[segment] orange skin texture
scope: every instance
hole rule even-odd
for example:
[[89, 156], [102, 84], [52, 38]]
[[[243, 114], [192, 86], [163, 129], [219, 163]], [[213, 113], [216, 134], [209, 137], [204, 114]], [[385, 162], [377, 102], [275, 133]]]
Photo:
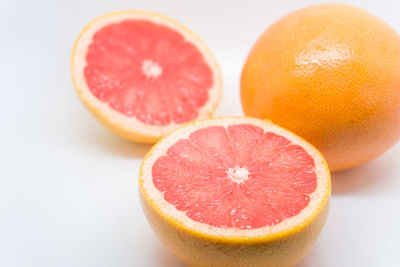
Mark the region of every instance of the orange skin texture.
[[327, 160], [329, 166], [332, 171], [345, 169], [356, 166], [378, 156], [397, 142], [400, 136], [400, 37], [392, 28], [378, 18], [364, 10], [344, 4], [324, 4], [309, 7], [296, 11], [284, 17], [268, 28], [256, 42], [249, 55], [243, 69], [241, 79], [241, 98], [243, 110], [246, 115], [262, 118], [267, 118], [301, 136], [318, 148]]
[[140, 200], [146, 216], [152, 228], [163, 244], [179, 259], [187, 265], [191, 267], [249, 267], [247, 266], [261, 267], [265, 266], [272, 267], [291, 267], [300, 262], [301, 260], [309, 251], [319, 235], [323, 227], [328, 216], [329, 206], [329, 198], [320, 211], [317, 217], [304, 227], [288, 235], [279, 237], [275, 239], [263, 242], [247, 242], [240, 243], [234, 240], [229, 241], [223, 240], [209, 240], [205, 237], [200, 235], [194, 235], [163, 218], [154, 206], [147, 201], [147, 196], [140, 190]]

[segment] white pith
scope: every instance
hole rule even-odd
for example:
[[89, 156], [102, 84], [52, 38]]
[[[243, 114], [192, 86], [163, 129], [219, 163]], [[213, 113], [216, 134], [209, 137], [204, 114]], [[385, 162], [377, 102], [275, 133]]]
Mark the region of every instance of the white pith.
[[245, 182], [248, 178], [249, 172], [247, 169], [247, 168], [236, 166], [233, 168], [228, 168], [226, 172], [227, 172], [228, 177], [234, 182], [239, 183], [237, 184]]
[[[93, 95], [88, 86], [84, 77], [84, 69], [87, 64], [85, 57], [94, 34], [103, 27], [112, 23], [117, 23], [129, 19], [142, 19], [169, 27], [182, 34], [186, 41], [193, 43], [200, 51], [205, 61], [211, 68], [213, 75], [213, 85], [208, 91], [208, 100], [206, 104], [198, 110], [198, 115], [197, 119], [206, 118], [211, 116], [220, 98], [222, 91], [222, 80], [218, 65], [216, 61], [206, 46], [192, 33], [177, 23], [167, 18], [160, 16], [148, 13], [136, 11], [125, 11], [107, 15], [92, 22], [84, 31], [80, 36], [73, 53], [72, 58], [72, 74], [75, 79], [76, 88], [82, 99], [89, 103], [92, 107], [100, 112], [102, 116], [106, 118], [113, 124], [129, 132], [135, 133], [139, 133], [146, 136], [160, 137], [165, 135], [181, 125], [173, 122], [165, 126], [159, 126], [146, 124], [138, 120], [134, 116], [128, 117], [113, 109], [106, 103], [100, 101]], [[149, 63], [145, 63], [147, 75], [155, 78], [162, 74], [162, 66], [157, 66], [157, 62], [151, 62], [153, 63], [149, 68]]]
[[144, 60], [142, 63], [142, 71], [145, 76], [149, 78], [155, 78], [159, 77], [162, 73], [162, 68], [158, 63], [151, 60]]
[[[198, 121], [173, 133], [158, 143], [144, 162], [141, 168], [142, 173], [140, 180], [142, 187], [150, 199], [154, 206], [158, 207], [159, 212], [165, 217], [172, 218], [191, 230], [201, 232], [205, 234], [217, 237], [257, 237], [286, 231], [295, 227], [300, 223], [311, 220], [315, 211], [323, 206], [323, 202], [327, 201], [330, 193], [330, 176], [324, 160], [316, 149], [295, 135], [269, 122], [251, 118], [217, 118], [209, 120]], [[310, 202], [300, 213], [295, 216], [286, 219], [272, 226], [266, 226], [261, 228], [253, 229], [221, 228], [198, 222], [191, 219], [183, 212], [176, 209], [175, 206], [165, 200], [162, 193], [156, 189], [152, 180], [152, 167], [157, 159], [161, 156], [166, 154], [167, 149], [177, 142], [180, 139], [187, 138], [194, 131], [207, 126], [217, 125], [226, 127], [233, 124], [239, 124], [242, 123], [249, 123], [261, 127], [265, 132], [270, 131], [283, 136], [289, 140], [296, 144], [300, 144], [315, 161], [315, 172], [317, 175], [317, 188], [313, 193], [309, 194]], [[244, 177], [245, 170], [238, 171], [239, 177]]]

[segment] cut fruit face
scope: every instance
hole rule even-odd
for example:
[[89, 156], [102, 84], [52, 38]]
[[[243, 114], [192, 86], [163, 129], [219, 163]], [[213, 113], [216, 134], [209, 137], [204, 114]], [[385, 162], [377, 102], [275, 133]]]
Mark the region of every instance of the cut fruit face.
[[108, 14], [95, 20], [84, 29], [76, 41], [71, 62], [71, 71], [75, 86], [82, 100], [95, 114], [102, 121], [125, 137], [138, 141], [153, 142], [182, 124], [196, 119], [209, 117], [215, 109], [220, 99], [222, 83], [220, 70], [214, 58], [202, 41], [187, 29], [168, 18], [155, 14], [136, 11], [125, 11]]
[[141, 168], [140, 187], [146, 200], [162, 217], [188, 230], [215, 237], [257, 237], [286, 232], [305, 225], [322, 209], [330, 195], [330, 175], [325, 161], [316, 149], [297, 136], [267, 121], [249, 118], [229, 118], [212, 119], [195, 122], [173, 133], [161, 141], [150, 151]]

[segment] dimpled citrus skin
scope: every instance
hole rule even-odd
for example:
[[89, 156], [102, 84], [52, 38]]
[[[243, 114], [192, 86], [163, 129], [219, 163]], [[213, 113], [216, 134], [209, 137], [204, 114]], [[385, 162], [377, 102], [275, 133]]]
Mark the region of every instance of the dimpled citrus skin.
[[298, 263], [309, 251], [316, 240], [322, 229], [328, 216], [329, 208], [329, 200], [319, 213], [317, 217], [313, 220], [305, 227], [297, 231], [285, 236], [265, 242], [244, 243], [240, 243], [230, 240], [210, 241], [205, 237], [188, 232], [184, 229], [162, 217], [157, 209], [150, 205], [142, 191], [141, 191], [140, 198], [145, 214], [151, 226], [163, 244], [178, 258], [190, 267], [246, 267], [250, 266], [259, 267], [291, 267]]
[[246, 115], [269, 119], [301, 136], [318, 148], [325, 157], [331, 170], [343, 170], [360, 164], [378, 156], [398, 141], [400, 134], [400, 37], [393, 29], [378, 18], [364, 10], [347, 5], [337, 4], [324, 4], [309, 7], [296, 11], [282, 18], [266, 30], [258, 40], [250, 52], [242, 72], [241, 81], [241, 98], [243, 110]]

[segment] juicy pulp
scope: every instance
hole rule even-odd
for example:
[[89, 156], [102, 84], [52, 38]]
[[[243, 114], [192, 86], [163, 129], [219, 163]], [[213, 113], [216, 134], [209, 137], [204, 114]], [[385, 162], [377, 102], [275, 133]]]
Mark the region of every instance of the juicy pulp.
[[129, 19], [105, 26], [95, 33], [86, 55], [86, 65], [84, 71], [85, 81], [92, 94], [97, 97], [100, 101], [105, 102], [113, 109], [129, 117], [136, 117], [141, 123], [164, 126], [173, 123], [180, 124], [197, 118], [199, 109], [204, 106], [209, 97], [208, 92], [213, 84], [213, 74], [198, 48], [192, 43], [186, 40], [182, 34], [169, 27], [142, 19]]
[[254, 229], [266, 226], [272, 226], [300, 213], [310, 202], [310, 194], [315, 191], [317, 184], [314, 159], [300, 146], [290, 142], [287, 138], [269, 131], [265, 132], [262, 128], [249, 124], [236, 124], [225, 127], [221, 126], [211, 126], [192, 132], [188, 138], [182, 138], [170, 147], [165, 155], [160, 156], [155, 162], [152, 168], [153, 184], [163, 195], [165, 200], [194, 220], [203, 223], [222, 228]]

